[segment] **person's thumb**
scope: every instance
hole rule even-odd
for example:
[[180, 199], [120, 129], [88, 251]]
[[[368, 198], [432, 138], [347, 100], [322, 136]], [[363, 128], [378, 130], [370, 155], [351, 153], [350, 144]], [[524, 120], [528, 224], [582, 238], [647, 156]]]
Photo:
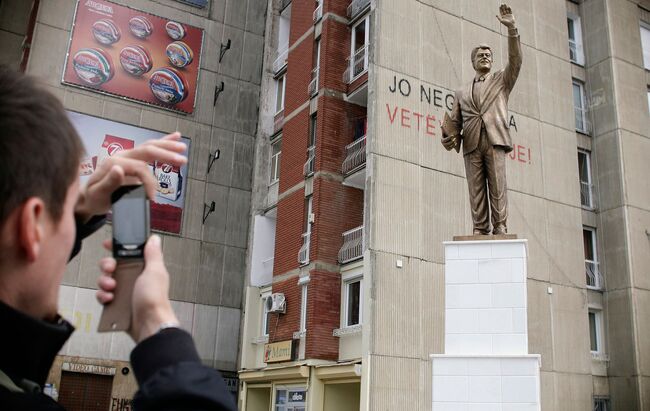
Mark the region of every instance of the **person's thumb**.
[[161, 240], [158, 235], [154, 234], [148, 240], [146, 244], [144, 249], [145, 269], [151, 268], [155, 266], [164, 265], [162, 250], [161, 245]]

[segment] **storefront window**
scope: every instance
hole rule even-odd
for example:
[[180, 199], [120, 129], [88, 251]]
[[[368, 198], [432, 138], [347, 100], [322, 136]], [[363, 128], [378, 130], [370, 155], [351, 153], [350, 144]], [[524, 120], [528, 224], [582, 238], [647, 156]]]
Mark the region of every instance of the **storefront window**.
[[303, 388], [276, 388], [275, 405], [275, 411], [306, 411], [306, 390]]

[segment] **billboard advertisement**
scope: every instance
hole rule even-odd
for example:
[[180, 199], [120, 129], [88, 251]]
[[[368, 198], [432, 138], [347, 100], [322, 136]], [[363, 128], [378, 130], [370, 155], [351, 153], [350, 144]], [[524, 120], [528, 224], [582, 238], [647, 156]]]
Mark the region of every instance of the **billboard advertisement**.
[[[87, 183], [90, 176], [103, 160], [124, 149], [132, 148], [150, 139], [155, 139], [163, 137], [165, 133], [133, 126], [75, 112], [68, 111], [69, 117], [82, 140], [87, 154], [82, 160], [79, 173], [82, 186]], [[150, 165], [152, 173], [158, 182], [155, 198], [151, 202], [151, 228], [156, 230], [180, 235], [187, 180], [188, 166], [174, 167], [168, 164], [156, 162]], [[182, 141], [187, 144], [189, 153], [190, 139], [183, 137]]]
[[199, 64], [204, 30], [103, 0], [80, 0], [77, 4], [63, 75], [62, 83], [121, 97], [191, 115], [194, 110], [199, 71]]

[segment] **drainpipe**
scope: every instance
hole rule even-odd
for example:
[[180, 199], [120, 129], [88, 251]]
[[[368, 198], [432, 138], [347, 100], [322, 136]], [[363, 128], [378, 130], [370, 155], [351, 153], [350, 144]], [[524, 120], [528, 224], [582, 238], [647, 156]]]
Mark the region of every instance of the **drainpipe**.
[[36, 22], [36, 19], [40, 3], [40, 0], [33, 0], [32, 6], [29, 18], [28, 23], [26, 34], [22, 46], [22, 55], [20, 65], [20, 71], [25, 73], [30, 53], [32, 40]]

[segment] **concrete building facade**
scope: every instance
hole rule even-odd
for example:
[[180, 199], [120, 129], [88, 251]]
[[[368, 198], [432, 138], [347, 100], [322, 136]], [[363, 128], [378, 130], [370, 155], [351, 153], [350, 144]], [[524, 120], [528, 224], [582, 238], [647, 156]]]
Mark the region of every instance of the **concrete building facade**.
[[[444, 353], [444, 241], [472, 230], [462, 156], [445, 151], [440, 142], [440, 121], [453, 102], [453, 91], [473, 79], [470, 50], [479, 43], [489, 43], [495, 52], [494, 70], [504, 67], [507, 56], [506, 32], [497, 21], [498, 1], [327, 1], [269, 1], [254, 185], [242, 344], [240, 406], [245, 410], [430, 409], [432, 390], [430, 354]], [[541, 355], [541, 406], [543, 410], [642, 410], [650, 407], [647, 361], [650, 356], [648, 328], [648, 228], [650, 222], [647, 145], [650, 121], [646, 94], [649, 82], [648, 1], [602, 0], [536, 2], [528, 0], [511, 2], [523, 48], [523, 68], [510, 98], [510, 127], [514, 148], [507, 159], [510, 210], [509, 231], [528, 241], [528, 353]], [[355, 119], [368, 118], [357, 127]]]
[[[0, 61], [17, 69], [22, 65], [26, 72], [42, 78], [50, 90], [62, 100], [66, 109], [164, 133], [179, 131], [190, 139], [189, 168], [182, 225], [180, 235], [162, 235], [165, 258], [171, 275], [170, 298], [182, 325], [194, 336], [203, 363], [222, 371], [232, 391], [236, 396], [240, 328], [251, 192], [251, 186], [264, 39], [265, 2], [257, 0], [213, 0], [203, 9], [172, 0], [117, 1], [113, 2], [204, 29], [204, 36], [200, 67], [196, 107], [193, 115], [184, 115], [60, 84], [77, 0], [53, 0], [27, 1], [17, 0], [0, 2]], [[137, 386], [128, 362], [133, 343], [125, 333], [98, 334], [96, 330], [102, 309], [94, 297], [99, 272], [97, 261], [106, 254], [100, 243], [112, 235], [108, 225], [86, 240], [81, 253], [70, 262], [60, 293], [60, 312], [76, 326], [76, 332], [59, 354], [48, 379], [58, 392], [59, 401], [72, 409], [102, 409], [127, 410]], [[108, 393], [108, 404], [73, 403], [75, 399], [82, 401], [85, 393]], [[209, 155], [220, 150], [220, 156], [208, 171]], [[216, 210], [205, 217], [204, 204], [216, 203]], [[215, 88], [222, 84], [225, 88], [214, 105]], [[221, 48], [229, 43], [230, 47], [220, 56]]]

